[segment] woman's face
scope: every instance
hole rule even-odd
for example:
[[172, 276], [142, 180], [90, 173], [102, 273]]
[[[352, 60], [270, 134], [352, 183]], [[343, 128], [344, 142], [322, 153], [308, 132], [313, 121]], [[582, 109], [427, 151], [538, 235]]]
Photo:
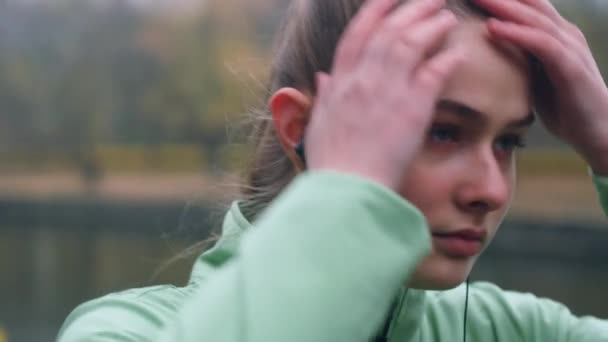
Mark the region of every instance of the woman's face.
[[419, 208], [427, 218], [432, 235], [433, 251], [417, 268], [408, 286], [429, 289], [444, 289], [456, 286], [466, 279], [482, 249], [490, 243], [508, 209], [513, 196], [515, 181], [515, 150], [523, 139], [528, 127], [532, 123], [529, 78], [526, 59], [523, 53], [510, 46], [492, 43], [481, 20], [468, 20], [463, 22], [449, 35], [446, 45], [462, 47], [468, 56], [451, 78], [442, 95], [425, 145], [406, 174], [400, 194]]

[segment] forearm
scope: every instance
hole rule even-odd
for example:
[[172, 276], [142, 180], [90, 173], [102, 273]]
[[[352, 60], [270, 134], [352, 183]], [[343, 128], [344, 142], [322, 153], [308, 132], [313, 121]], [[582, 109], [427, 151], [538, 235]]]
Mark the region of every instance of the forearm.
[[605, 214], [608, 216], [608, 177], [604, 177], [595, 175], [597, 176], [594, 176], [594, 184], [597, 190], [600, 202]]
[[356, 341], [369, 339], [376, 332], [395, 294], [413, 271], [420, 259], [430, 251], [430, 239], [423, 216], [407, 202], [388, 190], [357, 178], [329, 173], [302, 176], [269, 209], [243, 241], [238, 256], [203, 285], [179, 314], [173, 325], [166, 330], [163, 340], [198, 341]]
[[[589, 151], [580, 149], [583, 151], [581, 153], [584, 159], [586, 160], [594, 175], [608, 177], [608, 147], [601, 149], [597, 148]], [[608, 142], [606, 145], [608, 146]]]

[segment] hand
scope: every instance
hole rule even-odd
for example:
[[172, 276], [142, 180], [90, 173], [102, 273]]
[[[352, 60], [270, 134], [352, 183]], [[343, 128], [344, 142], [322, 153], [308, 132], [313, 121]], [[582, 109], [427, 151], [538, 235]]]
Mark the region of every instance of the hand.
[[540, 61], [548, 79], [536, 85], [537, 109], [543, 122], [551, 132], [577, 149], [597, 174], [608, 174], [608, 90], [583, 34], [577, 27], [563, 18], [548, 0], [474, 0], [497, 17], [488, 21], [488, 28], [493, 38], [510, 42], [528, 51]]
[[347, 28], [338, 45], [331, 76], [317, 73], [317, 96], [306, 135], [306, 157], [309, 169], [329, 169], [358, 175], [378, 182], [396, 190], [409, 164], [423, 142], [434, 111], [436, 101], [448, 77], [463, 54], [450, 48], [433, 54], [442, 43], [449, 29], [456, 25], [457, 21], [452, 13], [442, 9], [445, 0], [433, 0], [412, 2], [393, 10], [396, 0], [369, 0]]

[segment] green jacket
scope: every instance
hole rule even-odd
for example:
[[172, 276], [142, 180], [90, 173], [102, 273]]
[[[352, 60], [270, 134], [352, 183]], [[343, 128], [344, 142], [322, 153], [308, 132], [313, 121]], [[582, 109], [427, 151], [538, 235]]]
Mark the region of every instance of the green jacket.
[[[116, 293], [83, 304], [74, 310], [65, 321], [57, 339], [62, 342], [89, 341], [204, 341], [210, 342], [341, 341], [371, 341], [388, 321], [388, 341], [461, 341], [463, 333], [465, 286], [445, 291], [427, 291], [402, 288], [418, 263], [431, 249], [431, 240], [425, 219], [416, 208], [393, 192], [379, 185], [355, 177], [329, 172], [313, 172], [299, 176], [256, 222], [252, 230], [235, 203], [226, 215], [221, 240], [196, 261], [189, 285], [185, 287], [159, 286]], [[563, 305], [528, 294], [505, 291], [490, 283], [475, 283], [470, 286], [466, 334], [468, 341], [548, 341], [563, 342], [608, 341], [608, 321], [590, 317], [576, 318]], [[595, 177], [604, 210], [608, 212], [608, 178]]]

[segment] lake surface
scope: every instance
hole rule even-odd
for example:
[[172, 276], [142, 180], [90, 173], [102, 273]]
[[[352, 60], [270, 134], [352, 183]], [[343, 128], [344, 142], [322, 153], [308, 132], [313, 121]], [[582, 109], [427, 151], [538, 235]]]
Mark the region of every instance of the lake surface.
[[[187, 280], [193, 259], [184, 260], [173, 265], [153, 278], [160, 264], [191, 243], [184, 239], [168, 239], [161, 233], [170, 230], [171, 222], [180, 222], [181, 210], [176, 206], [163, 211], [156, 207], [122, 213], [131, 220], [123, 225], [113, 211], [90, 212], [74, 222], [83, 225], [90, 214], [95, 226], [77, 228], [64, 219], [65, 226], [49, 226], [38, 224], [46, 220], [35, 220], [19, 226], [15, 215], [11, 221], [0, 225], [0, 324], [8, 333], [9, 341], [48, 341], [53, 340], [63, 320], [76, 305], [88, 299], [123, 289], [165, 283], [183, 284]], [[492, 246], [479, 261], [472, 276], [472, 280], [488, 280], [498, 284], [504, 288], [530, 292], [566, 303], [574, 312], [608, 318], [608, 297], [605, 290], [608, 286], [608, 230], [596, 224], [531, 222], [523, 220], [511, 220], [504, 225]], [[101, 219], [104, 215], [114, 216], [113, 220]], [[99, 221], [115, 225], [101, 227]], [[133, 215], [148, 215], [134, 220]]]

